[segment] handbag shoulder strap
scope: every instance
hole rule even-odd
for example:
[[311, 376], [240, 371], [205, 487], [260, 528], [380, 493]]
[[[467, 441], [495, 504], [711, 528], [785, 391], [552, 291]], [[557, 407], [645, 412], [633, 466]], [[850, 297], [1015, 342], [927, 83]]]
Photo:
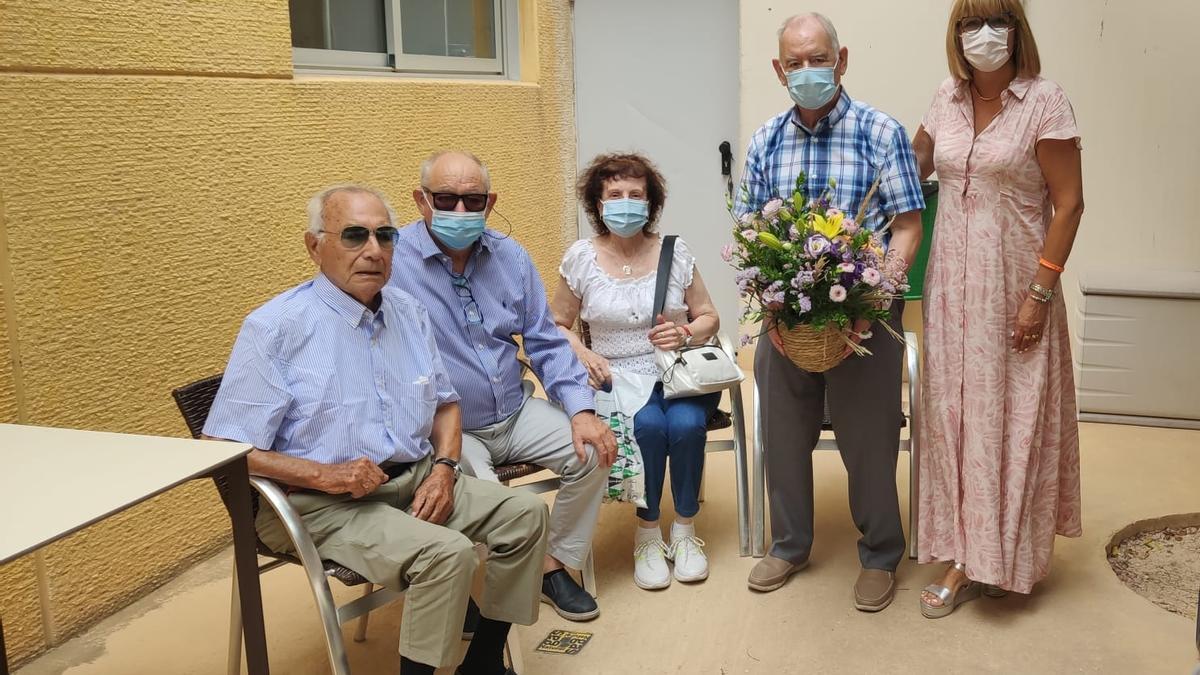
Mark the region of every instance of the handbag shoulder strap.
[[673, 252], [677, 235], [667, 235], [663, 237], [657, 271], [655, 293], [653, 305], [652, 321], [656, 321], [658, 316], [662, 314], [665, 304], [666, 295], [673, 258]]

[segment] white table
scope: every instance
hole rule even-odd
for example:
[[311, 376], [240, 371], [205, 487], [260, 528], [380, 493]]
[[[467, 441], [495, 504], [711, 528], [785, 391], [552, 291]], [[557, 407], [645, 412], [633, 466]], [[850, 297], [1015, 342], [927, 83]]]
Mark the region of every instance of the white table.
[[[5, 424], [0, 424], [0, 514], [6, 514], [0, 521], [0, 565], [10, 561], [192, 479], [221, 476], [230, 482], [229, 510], [231, 517], [248, 669], [250, 673], [266, 675], [268, 670], [246, 458], [252, 446], [238, 443], [146, 436]], [[8, 675], [7, 657], [0, 623], [0, 674]]]

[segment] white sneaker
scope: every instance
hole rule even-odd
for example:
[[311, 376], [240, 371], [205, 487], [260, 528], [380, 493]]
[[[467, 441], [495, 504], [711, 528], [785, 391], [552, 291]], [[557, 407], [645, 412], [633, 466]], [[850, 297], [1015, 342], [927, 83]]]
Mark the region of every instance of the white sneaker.
[[634, 556], [635, 561], [634, 578], [635, 584], [643, 589], [652, 590], [665, 588], [670, 585], [671, 577], [665, 556], [667, 548], [662, 539], [661, 533], [654, 529], [653, 534], [643, 534], [640, 527], [635, 543]]
[[667, 551], [667, 557], [674, 562], [674, 578], [681, 582], [695, 582], [705, 580], [708, 576], [708, 563], [707, 558], [701, 548], [706, 545], [704, 541], [695, 536], [694, 525], [681, 526], [677, 523], [672, 526], [671, 542]]

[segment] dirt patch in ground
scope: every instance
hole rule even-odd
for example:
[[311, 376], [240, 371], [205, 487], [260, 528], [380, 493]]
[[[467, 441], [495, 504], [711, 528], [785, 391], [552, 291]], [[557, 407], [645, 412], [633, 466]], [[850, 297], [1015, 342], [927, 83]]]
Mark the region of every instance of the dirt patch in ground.
[[1114, 536], [1108, 551], [1109, 563], [1120, 580], [1134, 591], [1167, 610], [1193, 619], [1197, 618], [1197, 601], [1200, 588], [1200, 524], [1187, 524], [1200, 520], [1200, 514], [1192, 514], [1196, 517], [1171, 517], [1154, 521], [1143, 521], [1148, 527], [1138, 532], [1138, 522]]

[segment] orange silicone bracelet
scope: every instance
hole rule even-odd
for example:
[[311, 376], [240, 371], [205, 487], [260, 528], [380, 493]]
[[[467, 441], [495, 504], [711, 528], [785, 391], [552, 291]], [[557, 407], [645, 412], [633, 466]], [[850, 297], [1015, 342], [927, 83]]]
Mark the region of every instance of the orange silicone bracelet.
[[1041, 266], [1056, 272], [1061, 273], [1066, 269], [1062, 266], [1049, 261], [1044, 258], [1039, 258], [1039, 263]]

